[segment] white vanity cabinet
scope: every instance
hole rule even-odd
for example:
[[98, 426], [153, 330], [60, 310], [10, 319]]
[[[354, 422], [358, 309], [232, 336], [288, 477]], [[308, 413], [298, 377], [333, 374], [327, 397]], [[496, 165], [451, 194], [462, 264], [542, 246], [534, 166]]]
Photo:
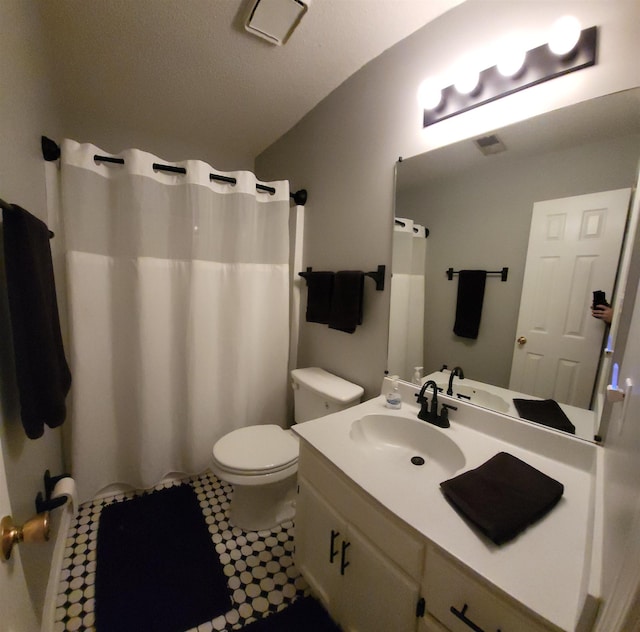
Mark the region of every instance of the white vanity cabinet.
[[332, 616], [346, 632], [559, 632], [560, 628], [552, 626], [485, 582], [387, 510], [314, 448], [302, 440], [300, 451], [295, 529], [295, 563], [314, 592], [323, 602]]
[[364, 494], [353, 488], [316, 455], [302, 448], [299, 465], [299, 489], [296, 511], [296, 532], [295, 555], [296, 564], [314, 591], [325, 604], [330, 613], [346, 632], [411, 632], [417, 629], [417, 610], [420, 600], [419, 587], [424, 546], [418, 537], [402, 531], [392, 518], [379, 513]]

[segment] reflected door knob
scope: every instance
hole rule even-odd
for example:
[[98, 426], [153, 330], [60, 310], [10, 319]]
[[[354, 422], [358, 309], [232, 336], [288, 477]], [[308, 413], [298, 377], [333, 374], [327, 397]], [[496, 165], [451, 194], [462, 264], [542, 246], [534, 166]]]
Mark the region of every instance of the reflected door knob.
[[520, 336], [517, 340], [517, 343], [522, 346], [522, 345], [526, 344], [527, 340], [528, 339], [524, 336]]

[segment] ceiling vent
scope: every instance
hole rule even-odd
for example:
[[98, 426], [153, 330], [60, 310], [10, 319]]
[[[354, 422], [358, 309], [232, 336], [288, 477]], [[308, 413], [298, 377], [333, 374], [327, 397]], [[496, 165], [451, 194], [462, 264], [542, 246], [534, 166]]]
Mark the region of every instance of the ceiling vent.
[[488, 155], [500, 153], [506, 151], [506, 147], [496, 134], [492, 134], [487, 136], [475, 139], [473, 142], [484, 155]]
[[309, 0], [255, 0], [245, 23], [245, 29], [249, 32], [276, 45], [283, 45], [293, 32], [308, 9]]

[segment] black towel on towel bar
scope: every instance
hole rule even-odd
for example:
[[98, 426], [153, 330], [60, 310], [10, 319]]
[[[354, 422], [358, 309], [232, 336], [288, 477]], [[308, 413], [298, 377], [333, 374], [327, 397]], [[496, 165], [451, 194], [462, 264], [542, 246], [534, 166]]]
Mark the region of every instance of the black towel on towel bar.
[[330, 328], [353, 334], [357, 325], [361, 325], [363, 320], [364, 271], [339, 271], [335, 275], [331, 304], [329, 323]]
[[528, 527], [548, 513], [559, 501], [564, 491], [564, 485], [509, 453], [500, 452], [480, 466], [441, 483], [441, 488], [447, 499], [470, 521], [496, 544], [501, 544], [514, 538]]
[[483, 270], [460, 270], [459, 274], [455, 323], [453, 331], [458, 336], [473, 339], [477, 339], [480, 325], [487, 272]]
[[49, 238], [50, 232], [44, 223], [17, 205], [3, 206], [3, 237], [8, 299], [13, 341], [17, 384], [20, 402], [22, 423], [28, 438], [35, 439], [43, 435], [45, 424], [52, 428], [62, 424], [66, 416], [65, 397], [70, 388], [71, 376], [65, 357], [61, 335]]
[[334, 272], [324, 271], [312, 271], [305, 273], [305, 277], [307, 284], [307, 298], [306, 321], [319, 323], [328, 324], [330, 315], [331, 305], [331, 300], [334, 282]]

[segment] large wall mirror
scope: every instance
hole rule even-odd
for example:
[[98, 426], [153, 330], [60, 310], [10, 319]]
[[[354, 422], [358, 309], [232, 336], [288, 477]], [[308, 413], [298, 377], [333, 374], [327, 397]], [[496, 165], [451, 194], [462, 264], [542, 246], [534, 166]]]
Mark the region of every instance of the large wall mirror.
[[[637, 180], [640, 151], [640, 90], [629, 90], [570, 106], [487, 134], [398, 162], [396, 166], [396, 195], [388, 370], [408, 381], [416, 381], [415, 366], [445, 389], [451, 374], [441, 368], [462, 367], [465, 379], [454, 378], [456, 397], [521, 418], [513, 399], [552, 400], [575, 425], [575, 436], [592, 441], [598, 430], [602, 386], [610, 371], [606, 350], [615, 328], [591, 315], [592, 291], [603, 290], [609, 303], [615, 299], [621, 252], [624, 247], [633, 189]], [[460, 270], [487, 270], [479, 329], [476, 338], [461, 337], [453, 332], [457, 311]], [[500, 272], [508, 268], [506, 281]]]

